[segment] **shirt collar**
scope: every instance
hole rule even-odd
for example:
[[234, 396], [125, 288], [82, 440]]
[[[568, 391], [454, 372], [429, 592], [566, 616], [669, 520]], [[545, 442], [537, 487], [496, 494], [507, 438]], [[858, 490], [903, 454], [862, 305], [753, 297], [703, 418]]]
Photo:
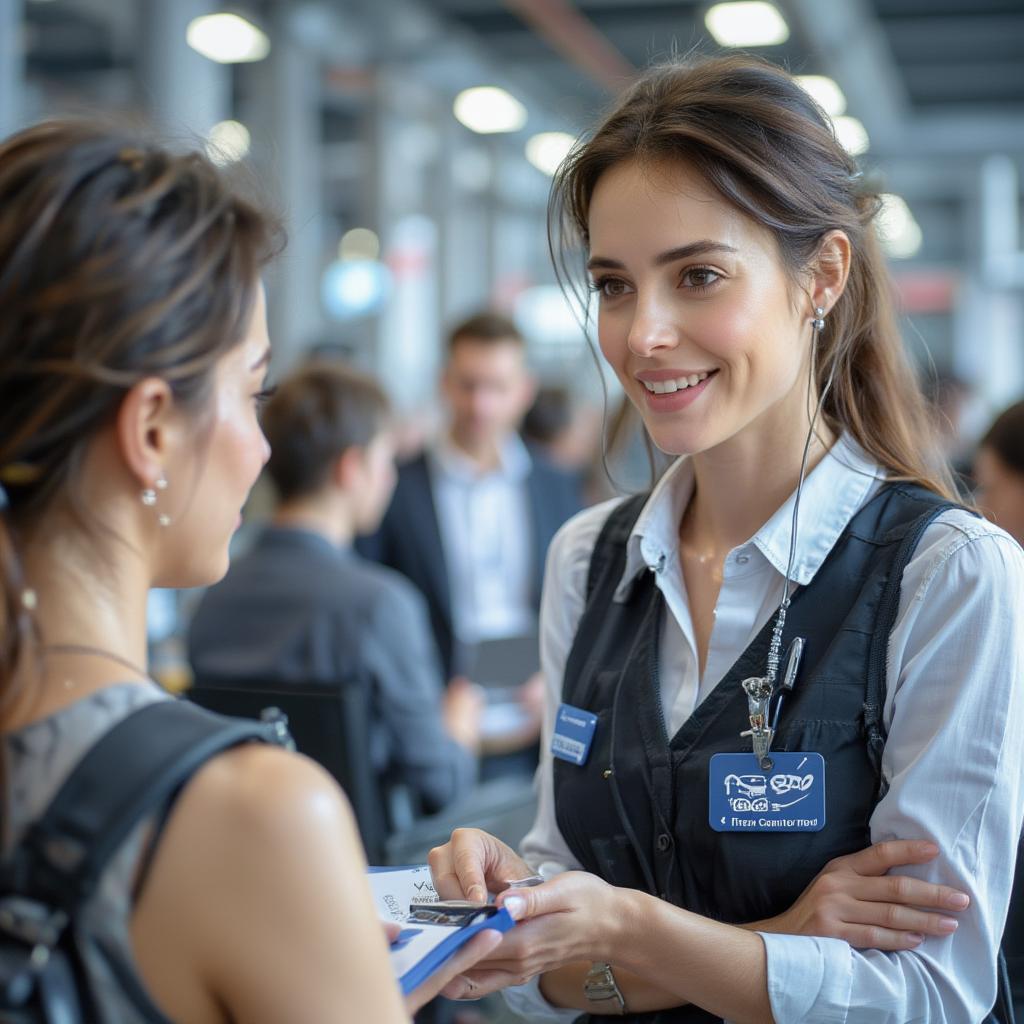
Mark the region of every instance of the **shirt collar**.
[[[884, 473], [852, 438], [844, 433], [806, 478], [801, 495], [797, 540], [792, 578], [800, 586], [811, 581], [851, 518]], [[689, 457], [682, 457], [673, 464], [657, 484], [641, 512], [627, 542], [626, 564], [615, 595], [616, 600], [624, 600], [638, 575], [646, 569], [661, 571], [667, 559], [678, 557], [678, 526], [693, 491], [693, 469]], [[793, 507], [796, 495], [794, 491], [786, 501], [743, 547], [753, 545], [781, 576], [787, 568]]]
[[[443, 474], [453, 479], [467, 483], [471, 483], [489, 474], [481, 474], [471, 459], [453, 443], [448, 434], [442, 434], [433, 447], [431, 454], [436, 465]], [[526, 479], [532, 469], [532, 460], [528, 450], [518, 434], [512, 433], [499, 444], [499, 466], [491, 472], [517, 484]]]

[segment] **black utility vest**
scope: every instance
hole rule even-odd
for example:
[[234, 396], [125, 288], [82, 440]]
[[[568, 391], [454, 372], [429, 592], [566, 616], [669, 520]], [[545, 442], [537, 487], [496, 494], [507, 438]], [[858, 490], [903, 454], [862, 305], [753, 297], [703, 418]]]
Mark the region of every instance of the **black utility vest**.
[[[820, 752], [826, 764], [826, 827], [818, 833], [718, 833], [708, 825], [708, 765], [715, 753], [750, 751], [747, 700], [740, 681], [765, 673], [774, 614], [718, 685], [703, 700], [674, 736], [669, 737], [661, 705], [658, 656], [665, 602], [651, 572], [637, 577], [625, 602], [612, 601], [626, 564], [626, 542], [647, 496], [625, 501], [608, 518], [592, 554], [586, 603], [564, 672], [563, 702], [595, 713], [599, 719], [585, 766], [554, 760], [554, 790], [557, 822], [564, 839], [583, 867], [615, 885], [645, 890], [695, 913], [728, 923], [747, 923], [773, 916], [789, 908], [828, 860], [869, 846], [869, 818], [885, 787], [880, 768], [885, 735], [882, 720], [888, 639], [898, 610], [902, 574], [929, 522], [952, 504], [915, 485], [889, 484], [853, 517], [810, 584], [795, 592], [785, 625], [783, 652], [796, 635], [807, 640], [796, 685], [782, 708], [773, 750]], [[647, 1024], [694, 1024], [720, 1019], [691, 1006], [626, 1017]], [[607, 774], [613, 766], [618, 795]]]

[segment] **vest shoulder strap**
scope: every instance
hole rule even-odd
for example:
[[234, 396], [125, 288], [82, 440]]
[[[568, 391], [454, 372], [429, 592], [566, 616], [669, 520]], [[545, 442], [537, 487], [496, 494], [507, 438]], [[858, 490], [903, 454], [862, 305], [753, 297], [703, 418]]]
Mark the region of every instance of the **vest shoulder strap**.
[[607, 518], [598, 537], [592, 552], [589, 566], [586, 591], [586, 603], [589, 604], [598, 583], [611, 569], [619, 565], [619, 572], [613, 577], [616, 582], [624, 566], [626, 543], [643, 508], [650, 496], [649, 492], [635, 495], [619, 504]]

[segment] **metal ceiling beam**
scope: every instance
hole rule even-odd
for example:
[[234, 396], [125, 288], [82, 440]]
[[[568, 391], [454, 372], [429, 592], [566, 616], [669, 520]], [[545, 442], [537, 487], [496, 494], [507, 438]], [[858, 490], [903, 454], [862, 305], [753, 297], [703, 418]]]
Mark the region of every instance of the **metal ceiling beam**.
[[617, 93], [636, 76], [637, 70], [590, 20], [567, 0], [504, 0], [505, 6], [516, 14], [568, 61], [581, 69], [603, 88], [613, 94]]

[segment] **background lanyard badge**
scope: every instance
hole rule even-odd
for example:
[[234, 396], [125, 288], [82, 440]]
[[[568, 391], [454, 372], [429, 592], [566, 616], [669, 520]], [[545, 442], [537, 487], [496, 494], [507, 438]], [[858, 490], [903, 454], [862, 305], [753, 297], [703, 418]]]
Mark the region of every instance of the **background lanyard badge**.
[[597, 714], [563, 703], [558, 707], [550, 749], [554, 756], [577, 766], [584, 765], [588, 757], [596, 728]]

